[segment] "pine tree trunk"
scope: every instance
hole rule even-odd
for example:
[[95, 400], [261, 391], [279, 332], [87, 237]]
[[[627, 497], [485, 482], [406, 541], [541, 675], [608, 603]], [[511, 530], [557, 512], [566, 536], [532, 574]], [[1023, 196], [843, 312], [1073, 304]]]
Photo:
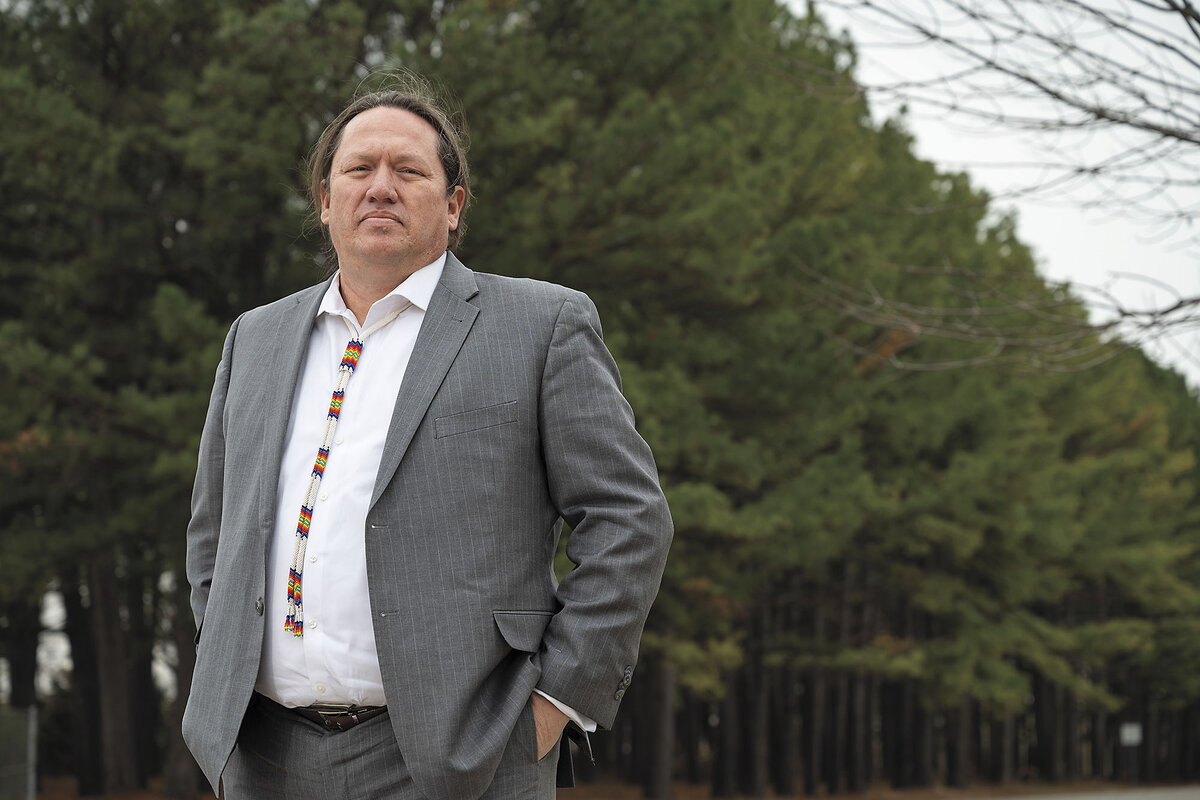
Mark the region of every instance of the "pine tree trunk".
[[1063, 718], [1060, 700], [1061, 689], [1039, 674], [1034, 677], [1034, 690], [1037, 739], [1037, 763], [1040, 779], [1050, 782], [1062, 781], [1064, 771], [1062, 758], [1063, 744]]
[[708, 709], [706, 704], [699, 701], [685, 689], [680, 689], [681, 698], [678, 730], [680, 737], [680, 743], [684, 759], [684, 779], [688, 784], [697, 785], [703, 782], [701, 766], [701, 747], [706, 738]]
[[[851, 710], [848, 776], [848, 790], [855, 793], [865, 793], [872, 783], [873, 722], [874, 717], [872, 700], [876, 683], [874, 677], [858, 671], [853, 677], [851, 692]], [[861, 571], [861, 627], [855, 643], [861, 646], [869, 644], [877, 635], [877, 618], [873, 594], [873, 573], [869, 565], [863, 565]]]
[[174, 594], [174, 611], [172, 619], [172, 634], [176, 655], [176, 666], [175, 670], [177, 693], [167, 717], [167, 749], [164, 766], [164, 795], [175, 800], [194, 800], [200, 777], [199, 768], [183, 740], [181, 732], [182, 719], [190, 687], [195, 664], [194, 625], [189, 606], [189, 589], [185, 581], [179, 581]]
[[[846, 791], [846, 779], [849, 755], [850, 676], [844, 668], [836, 673], [836, 690], [831, 731], [831, 749], [828, 773], [828, 793], [839, 794]], [[838, 646], [843, 651], [850, 648], [851, 606], [851, 586], [853, 579], [853, 566], [848, 562], [843, 564], [841, 588], [838, 599]]]
[[4, 633], [5, 639], [1, 653], [8, 660], [10, 686], [9, 705], [15, 709], [28, 709], [36, 704], [37, 649], [41, 628], [40, 617], [41, 595], [5, 604], [1, 612], [8, 622]]
[[661, 653], [654, 660], [654, 696], [652, 704], [655, 708], [653, 723], [655, 730], [652, 739], [653, 744], [647, 786], [646, 797], [652, 800], [670, 800], [675, 751], [675, 671]]
[[1037, 771], [1036, 730], [1036, 714], [1026, 712], [1014, 718], [1014, 736], [1015, 748], [1014, 777], [1020, 780], [1027, 780]]
[[1068, 781], [1078, 781], [1084, 774], [1084, 742], [1081, 734], [1082, 720], [1079, 710], [1079, 704], [1074, 695], [1064, 690], [1063, 706], [1065, 706], [1063, 714], [1067, 722], [1066, 735], [1063, 736], [1063, 743], [1067, 748], [1067, 756], [1066, 773]]
[[[771, 783], [777, 797], [795, 797], [797, 789], [797, 764], [800, 759], [803, 737], [801, 707], [802, 691], [800, 675], [792, 664], [786, 661], [769, 674], [770, 692], [769, 713], [770, 735], [767, 740], [770, 750], [769, 767]], [[788, 574], [780, 584], [782, 588], [776, 600], [776, 611], [773, 621], [774, 634], [789, 637], [803, 634], [804, 616], [801, 612], [801, 594], [802, 582], [798, 574]]]
[[1108, 713], [1100, 709], [1092, 714], [1091, 741], [1091, 764], [1090, 777], [1094, 779], [1107, 779], [1113, 777], [1109, 755], [1107, 721], [1108, 723]]
[[823, 670], [817, 666], [809, 669], [809, 674], [806, 684], [806, 712], [804, 722], [805, 755], [804, 762], [804, 792], [810, 796], [816, 796], [821, 793], [823, 760], [822, 742], [825, 726], [825, 715], [824, 711], [826, 695], [825, 678]]
[[1014, 759], [1016, 747], [1015, 740], [1015, 728], [1013, 716], [1009, 715], [1001, 719], [992, 721], [990, 732], [990, 760], [992, 768], [990, 772], [991, 780], [1000, 785], [1006, 785], [1012, 782], [1014, 774]]
[[[635, 681], [627, 691], [622, 708], [631, 712], [629, 716], [632, 724], [630, 729], [631, 747], [628, 757], [628, 782], [646, 788], [649, 782], [651, 759], [653, 752], [657, 714], [653, 700], [655, 691], [653, 677], [649, 680]], [[645, 661], [646, 672], [654, 675], [654, 657], [647, 657]]]
[[1183, 714], [1181, 710], [1176, 709], [1167, 714], [1166, 723], [1167, 749], [1165, 763], [1160, 777], [1164, 782], [1176, 784], [1181, 781], [1182, 770], [1180, 762], [1180, 757], [1182, 749], [1182, 724]]
[[[1109, 742], [1114, 779], [1119, 782], [1132, 782], [1137, 771], [1136, 760], [1130, 756], [1129, 748], [1121, 746], [1119, 739], [1119, 731], [1122, 720], [1119, 716], [1113, 720], [1115, 726], [1114, 735], [1110, 737]], [[1131, 703], [1127, 713], [1134, 711], [1135, 706]]]
[[752, 798], [765, 798], [768, 784], [768, 691], [767, 678], [763, 662], [765, 645], [763, 629], [761, 625], [755, 635], [757, 641], [752, 648], [752, 655], [743, 669], [745, 697], [743, 769], [742, 792]]
[[1065, 700], [1067, 693], [1065, 688], [1056, 684], [1051, 684], [1052, 689], [1054, 714], [1052, 754], [1052, 762], [1051, 762], [1053, 781], [1060, 782], [1066, 778], [1067, 717], [1065, 713]]
[[796, 761], [798, 756], [802, 722], [800, 713], [795, 670], [789, 666], [783, 666], [773, 673], [770, 709], [770, 733], [768, 744], [771, 749], [769, 761], [772, 787], [777, 797], [794, 797], [796, 793]]
[[713, 798], [728, 798], [732, 799], [737, 797], [737, 778], [739, 771], [739, 736], [740, 726], [739, 701], [736, 680], [731, 678], [727, 682], [726, 695], [722, 705], [716, 739], [717, 745], [713, 763], [713, 773], [712, 794]]
[[847, 755], [849, 705], [848, 701], [849, 685], [847, 674], [843, 669], [829, 672], [826, 734], [825, 759], [823, 772], [826, 794], [837, 795], [845, 792], [845, 778]]
[[1181, 762], [1183, 769], [1181, 780], [1190, 783], [1196, 782], [1200, 777], [1200, 703], [1193, 702], [1183, 710], [1183, 733], [1181, 741]]
[[984, 730], [981, 704], [972, 698], [969, 702], [970, 714], [970, 760], [968, 766], [968, 779], [974, 782], [986, 774], [983, 770], [984, 758]]
[[622, 781], [634, 785], [640, 785], [642, 781], [642, 774], [639, 770], [639, 761], [636, 753], [638, 746], [644, 742], [644, 737], [638, 729], [640, 717], [636, 710], [636, 705], [630, 705], [630, 699], [637, 701], [637, 689], [642, 681], [635, 681], [633, 687], [628, 690], [621, 707], [631, 712], [622, 715], [624, 719], [617, 745], [617, 758], [616, 762]]
[[[806, 687], [805, 742], [804, 785], [806, 795], [815, 796], [820, 793], [822, 782], [822, 740], [825, 729], [826, 678], [824, 669], [819, 666], [810, 667]], [[813, 634], [814, 648], [819, 651], [824, 641], [824, 611], [822, 586], [818, 583], [814, 588]]]
[[120, 590], [112, 559], [91, 563], [89, 570], [89, 584], [92, 600], [91, 623], [95, 632], [97, 672], [101, 689], [100, 702], [101, 750], [103, 755], [105, 792], [112, 793], [134, 791], [145, 787], [139, 784], [137, 757], [137, 739], [131, 712], [132, 704], [129, 688], [129, 678], [131, 665], [129, 634], [122, 624]]
[[868, 750], [870, 731], [868, 708], [868, 681], [863, 674], [855, 674], [852, 679], [850, 692], [851, 696], [851, 717], [849, 727], [849, 753], [847, 790], [856, 793], [864, 793], [869, 786], [868, 769]]
[[880, 736], [875, 735], [878, 730], [882, 735], [883, 727], [883, 713], [882, 680], [877, 676], [870, 677], [868, 696], [869, 700], [869, 716], [868, 720], [866, 762], [866, 783], [868, 788], [873, 787], [880, 779], [882, 775], [882, 755], [884, 751]]
[[[162, 768], [155, 735], [161, 725], [160, 699], [152, 674], [153, 650], [156, 635], [154, 621], [157, 617], [158, 594], [156, 577], [141, 580], [126, 579], [124, 606], [127, 612], [130, 649], [129, 687], [130, 708], [135, 746], [136, 781], [139, 786], [145, 786], [151, 774], [159, 774]], [[147, 610], [146, 599], [152, 597], [152, 607]]]
[[966, 788], [969, 784], [970, 751], [973, 738], [970, 725], [971, 715], [970, 701], [965, 697], [948, 717], [946, 729], [947, 785], [957, 788]]
[[901, 720], [898, 732], [899, 740], [899, 757], [900, 787], [905, 788], [923, 786], [921, 765], [922, 759], [921, 747], [923, 730], [922, 719], [917, 703], [915, 686], [910, 682], [906, 682], [903, 686]]
[[72, 667], [72, 704], [74, 760], [78, 791], [81, 796], [95, 796], [103, 793], [103, 763], [101, 755], [100, 700], [100, 685], [96, 666], [95, 633], [91, 624], [91, 607], [84, 605], [81, 593], [82, 578], [77, 570], [64, 570], [60, 577], [65, 613], [64, 627], [70, 644]]
[[902, 727], [905, 722], [904, 691], [902, 686], [894, 682], [882, 682], [879, 691], [881, 726], [881, 748], [882, 760], [881, 769], [883, 777], [894, 790], [904, 788], [904, 745], [905, 737], [902, 733]]
[[975, 756], [974, 774], [984, 783], [994, 783], [997, 770], [994, 762], [995, 748], [994, 740], [995, 736], [995, 722], [989, 719], [985, 722], [980, 708], [976, 724], [977, 731], [979, 736], [978, 745], [978, 750]]
[[1039, 673], [1033, 676], [1032, 682], [1033, 708], [1036, 736], [1035, 740], [1033, 761], [1036, 766], [1039, 780], [1048, 783], [1051, 779], [1050, 768], [1050, 741], [1052, 737], [1049, 709], [1050, 701], [1047, 696], [1047, 683], [1044, 677]]
[[918, 704], [915, 713], [916, 725], [914, 729], [914, 737], [917, 747], [915, 762], [916, 771], [915, 778], [915, 785], [924, 788], [933, 786], [936, 779], [936, 769], [935, 765], [936, 753], [934, 723], [934, 714], [927, 711]]
[[1063, 700], [1063, 719], [1065, 729], [1062, 736], [1065, 752], [1064, 776], [1067, 781], [1078, 781], [1082, 775], [1081, 758], [1082, 754], [1081, 727], [1081, 722], [1078, 704], [1073, 694], [1062, 688]]
[[1157, 754], [1159, 743], [1159, 711], [1156, 703], [1152, 700], [1147, 702], [1143, 731], [1143, 745], [1141, 749], [1143, 756], [1143, 770], [1139, 778], [1140, 782], [1151, 783], [1159, 781], [1159, 774]]

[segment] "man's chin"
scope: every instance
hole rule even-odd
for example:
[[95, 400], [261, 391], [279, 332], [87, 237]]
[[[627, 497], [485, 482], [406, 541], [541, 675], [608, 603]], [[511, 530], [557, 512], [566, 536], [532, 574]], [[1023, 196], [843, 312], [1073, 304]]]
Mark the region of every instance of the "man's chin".
[[358, 271], [362, 273], [392, 273], [401, 274], [405, 277], [434, 260], [435, 256], [427, 258], [423, 252], [416, 252], [412, 248], [400, 243], [375, 243], [376, 246], [357, 247], [347, 258], [338, 257], [344, 268], [349, 266], [351, 271]]
[[394, 263], [398, 260], [405, 260], [413, 256], [413, 250], [409, 243], [399, 235], [400, 230], [398, 229], [389, 235], [385, 232], [380, 232], [374, 235], [361, 238], [354, 249], [353, 256], [364, 262], [377, 263]]

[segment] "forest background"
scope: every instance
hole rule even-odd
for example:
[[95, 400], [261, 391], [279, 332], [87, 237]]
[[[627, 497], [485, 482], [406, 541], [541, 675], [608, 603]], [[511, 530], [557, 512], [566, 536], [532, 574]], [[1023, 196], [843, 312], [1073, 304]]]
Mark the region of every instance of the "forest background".
[[[177, 732], [195, 651], [181, 562], [198, 437], [224, 331], [237, 313], [319, 280], [319, 238], [306, 223], [303, 156], [319, 131], [353, 93], [396, 66], [428, 74], [458, 97], [470, 128], [477, 199], [459, 255], [472, 268], [567, 283], [595, 298], [642, 432], [653, 447], [677, 526], [676, 542], [617, 729], [594, 736], [599, 765], [584, 776], [642, 783], [651, 797], [669, 797], [671, 779], [710, 784], [715, 796], [861, 791], [883, 781], [899, 787], [1031, 779], [1200, 780], [1200, 413], [1183, 379], [1089, 326], [1081, 300], [1040, 276], [1012, 221], [966, 178], [915, 158], [903, 117], [876, 124], [855, 84], [854, 44], [828, 29], [813, 6], [800, 15], [769, 0], [358, 0], [9, 0], [0, 7], [0, 379], [11, 388], [0, 403], [0, 639], [12, 708], [40, 707], [42, 773], [76, 775], [82, 794], [133, 789], [163, 775], [168, 795], [194, 798], [199, 778]], [[39, 693], [36, 676], [44, 597], [61, 597], [71, 666]], [[1116, 732], [1127, 721], [1143, 725], [1143, 746], [1123, 751]], [[904, 309], [936, 310], [941, 326], [905, 324]], [[859, 314], [865, 292], [889, 313]]]

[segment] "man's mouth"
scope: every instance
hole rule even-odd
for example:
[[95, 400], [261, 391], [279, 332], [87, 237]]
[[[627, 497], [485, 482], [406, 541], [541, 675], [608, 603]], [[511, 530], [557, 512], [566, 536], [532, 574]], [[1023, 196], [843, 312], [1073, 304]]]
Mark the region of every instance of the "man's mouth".
[[403, 224], [397, 215], [386, 212], [378, 211], [380, 212], [371, 212], [364, 216], [362, 220], [364, 222], [370, 221], [383, 223], [390, 222], [398, 224]]

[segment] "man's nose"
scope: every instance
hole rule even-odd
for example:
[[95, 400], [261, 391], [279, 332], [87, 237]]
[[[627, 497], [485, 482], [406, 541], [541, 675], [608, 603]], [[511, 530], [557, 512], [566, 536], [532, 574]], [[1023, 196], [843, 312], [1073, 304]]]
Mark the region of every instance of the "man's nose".
[[385, 202], [390, 203], [397, 201], [397, 194], [394, 182], [394, 177], [388, 169], [378, 169], [373, 174], [368, 191], [368, 197], [373, 202]]

